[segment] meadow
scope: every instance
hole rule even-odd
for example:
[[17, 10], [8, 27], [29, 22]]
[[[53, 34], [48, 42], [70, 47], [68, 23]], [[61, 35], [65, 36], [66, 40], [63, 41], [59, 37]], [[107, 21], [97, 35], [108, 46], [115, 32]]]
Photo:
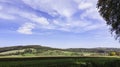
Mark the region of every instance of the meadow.
[[114, 57], [15, 57], [17, 58], [13, 57], [14, 58], [10, 57], [12, 58], [8, 57], [2, 57], [4, 58], [0, 58], [0, 67], [120, 67], [120, 58]]

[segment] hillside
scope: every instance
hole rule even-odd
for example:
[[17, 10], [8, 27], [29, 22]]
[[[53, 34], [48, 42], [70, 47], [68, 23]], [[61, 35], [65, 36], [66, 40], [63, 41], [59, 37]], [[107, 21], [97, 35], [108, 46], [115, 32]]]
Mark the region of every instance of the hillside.
[[70, 56], [75, 55], [73, 56], [79, 55], [81, 54], [77, 52], [73, 52], [68, 50], [56, 48], [47, 47], [43, 46], [35, 45], [29, 45], [27, 46], [18, 46], [6, 47], [0, 48], [0, 56]]
[[120, 52], [120, 49], [118, 48], [70, 48], [66, 49], [54, 48], [44, 46], [36, 45], [29, 45], [27, 46], [16, 46], [6, 47], [0, 48], [0, 56], [108, 56], [110, 52], [118, 52], [116, 53]]

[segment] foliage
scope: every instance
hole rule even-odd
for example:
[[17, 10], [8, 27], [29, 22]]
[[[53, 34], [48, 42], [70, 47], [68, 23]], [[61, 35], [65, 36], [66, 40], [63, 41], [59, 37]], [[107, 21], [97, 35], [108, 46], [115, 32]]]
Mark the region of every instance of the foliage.
[[116, 56], [117, 55], [116, 52], [113, 51], [108, 54], [111, 56]]
[[102, 17], [106, 20], [108, 26], [109, 25], [111, 28], [111, 32], [114, 32], [116, 34], [115, 37], [115, 38], [120, 40], [120, 0], [99, 0], [98, 3], [98, 8], [100, 13]]

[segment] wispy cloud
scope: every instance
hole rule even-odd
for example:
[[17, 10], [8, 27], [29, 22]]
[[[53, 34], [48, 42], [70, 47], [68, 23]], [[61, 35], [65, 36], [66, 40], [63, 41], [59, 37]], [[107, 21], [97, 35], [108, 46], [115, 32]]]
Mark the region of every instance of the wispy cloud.
[[0, 13], [0, 18], [3, 19], [10, 20], [14, 20], [15, 18], [13, 15]]
[[54, 15], [56, 14], [57, 15], [61, 14], [59, 15], [63, 16], [68, 17], [75, 13], [76, 11], [77, 6], [76, 8], [77, 5], [75, 5], [74, 1], [70, 0], [63, 0], [65, 1], [61, 0], [56, 0], [58, 1], [54, 0], [43, 0], [45, 1], [41, 0], [34, 0], [36, 1], [28, 0], [24, 0], [22, 1], [28, 5], [33, 8], [47, 13], [51, 15], [51, 14]]
[[2, 8], [4, 7], [0, 6], [0, 10], [2, 10]]
[[[0, 6], [0, 18], [5, 19], [13, 19], [14, 21], [15, 17], [17, 19], [22, 19], [23, 22], [22, 23], [18, 23], [22, 26], [17, 28], [20, 28], [16, 31], [19, 32], [28, 32], [24, 34], [32, 34], [32, 29], [37, 29], [52, 30], [56, 30], [70, 32], [77, 33], [75, 32], [80, 33], [82, 30], [82, 32], [91, 31], [96, 29], [100, 29], [104, 27], [105, 25], [102, 23], [100, 23], [104, 21], [103, 20], [99, 15], [96, 8], [96, 0], [90, 0], [92, 1], [86, 0], [33, 0], [24, 0], [14, 3], [10, 1], [6, 0], [5, 1], [1, 0], [0, 3], [3, 3]], [[25, 21], [30, 23], [24, 23]], [[31, 22], [34, 24], [34, 25], [31, 25]], [[36, 27], [34, 27], [35, 24]], [[16, 4], [18, 3], [19, 5]], [[9, 3], [9, 7], [8, 5]], [[5, 9], [6, 8], [8, 9]]]
[[83, 10], [91, 8], [93, 5], [92, 3], [87, 3], [81, 2], [78, 7], [79, 7], [79, 9]]
[[[28, 43], [35, 44], [47, 44], [54, 47], [78, 47], [96, 47], [101, 45], [102, 46], [109, 46], [107, 47], [113, 46], [114, 48], [114, 46], [118, 47], [119, 43], [116, 43], [118, 42], [113, 40], [115, 39], [111, 37], [105, 24], [104, 21], [99, 14], [97, 8], [96, 10], [96, 6], [97, 0], [0, 0], [0, 40], [2, 40], [0, 43], [2, 44], [6, 44], [6, 45], [11, 43], [12, 45], [15, 44], [30, 44]], [[66, 43], [66, 44], [64, 43], [65, 41]]]

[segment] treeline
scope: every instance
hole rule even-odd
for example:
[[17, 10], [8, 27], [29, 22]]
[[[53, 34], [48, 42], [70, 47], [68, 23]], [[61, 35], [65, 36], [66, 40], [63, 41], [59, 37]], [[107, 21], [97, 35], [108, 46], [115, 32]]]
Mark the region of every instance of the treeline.
[[79, 52], [90, 52], [99, 53], [112, 52], [110, 51], [120, 52], [120, 48], [67, 48], [69, 49], [64, 49], [68, 51]]

